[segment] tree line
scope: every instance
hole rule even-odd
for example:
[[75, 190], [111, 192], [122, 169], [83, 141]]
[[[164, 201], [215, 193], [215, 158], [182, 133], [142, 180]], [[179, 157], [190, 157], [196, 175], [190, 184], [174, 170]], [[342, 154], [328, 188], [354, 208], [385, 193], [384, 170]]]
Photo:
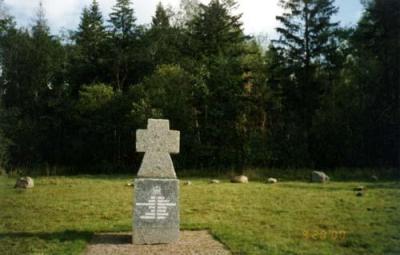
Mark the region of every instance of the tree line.
[[159, 3], [149, 25], [138, 25], [131, 0], [117, 0], [108, 17], [102, 15], [97, 1], [93, 0], [82, 12], [78, 29], [61, 34], [51, 34], [42, 5], [38, 8], [33, 25], [29, 28], [17, 27], [15, 19], [0, 5], [0, 165], [6, 169], [48, 166], [67, 166], [85, 172], [98, 173], [106, 171], [126, 172], [139, 165], [141, 156], [135, 153], [135, 129], [145, 128], [148, 118], [168, 118], [172, 128], [181, 131], [181, 152], [175, 159], [179, 169], [243, 169], [247, 167], [307, 167], [324, 168], [347, 167], [397, 167], [400, 159], [400, 63], [400, 0], [365, 0], [363, 14], [355, 27], [344, 27], [331, 19], [338, 11], [334, 0], [279, 0], [284, 13], [276, 17], [280, 24], [276, 29], [279, 36], [267, 45], [259, 44], [255, 38], [244, 33], [240, 14], [236, 14], [237, 3], [233, 0], [211, 0], [207, 5], [196, 1], [182, 0], [180, 11], [173, 11]]

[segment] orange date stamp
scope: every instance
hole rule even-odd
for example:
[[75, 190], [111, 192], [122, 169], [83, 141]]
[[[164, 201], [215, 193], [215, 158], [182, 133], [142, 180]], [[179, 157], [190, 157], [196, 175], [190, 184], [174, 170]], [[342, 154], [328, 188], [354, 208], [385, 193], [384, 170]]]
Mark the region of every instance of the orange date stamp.
[[347, 236], [347, 231], [341, 230], [307, 230], [303, 231], [303, 238], [309, 240], [317, 240], [322, 241], [324, 240], [341, 241], [345, 240]]

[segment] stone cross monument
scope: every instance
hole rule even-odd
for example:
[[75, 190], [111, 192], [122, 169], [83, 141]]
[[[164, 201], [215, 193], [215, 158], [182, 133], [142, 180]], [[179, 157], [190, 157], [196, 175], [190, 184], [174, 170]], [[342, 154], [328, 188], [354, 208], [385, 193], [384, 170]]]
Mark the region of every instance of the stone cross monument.
[[170, 153], [179, 153], [180, 132], [169, 130], [169, 120], [149, 119], [148, 122], [147, 130], [137, 130], [136, 137], [136, 150], [139, 152], [145, 152], [144, 157], [135, 182], [135, 198], [133, 222], [133, 244], [155, 244], [170, 243], [178, 240], [179, 236], [179, 201], [178, 197], [179, 189], [179, 182], [176, 176]]

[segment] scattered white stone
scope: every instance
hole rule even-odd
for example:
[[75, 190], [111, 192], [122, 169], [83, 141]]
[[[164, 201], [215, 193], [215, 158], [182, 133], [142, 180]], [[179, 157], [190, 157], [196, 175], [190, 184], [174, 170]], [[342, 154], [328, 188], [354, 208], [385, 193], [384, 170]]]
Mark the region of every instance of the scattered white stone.
[[359, 186], [357, 187], [352, 190], [357, 191], [361, 192], [365, 190], [365, 187], [363, 186]]
[[236, 176], [231, 179], [231, 182], [234, 183], [248, 183], [249, 181], [248, 182], [248, 177], [247, 177], [243, 175], [239, 176]]
[[134, 182], [132, 181], [133, 182], [129, 182], [128, 181], [127, 186], [132, 187], [134, 187]]
[[275, 178], [268, 178], [267, 182], [273, 184], [278, 182], [279, 181]]
[[33, 188], [34, 186], [34, 182], [32, 178], [30, 177], [23, 177], [19, 178], [16, 182], [16, 183], [14, 187], [17, 188], [22, 188], [26, 189], [29, 188]]
[[213, 184], [218, 184], [221, 182], [219, 180], [215, 179], [212, 180], [208, 183]]
[[317, 171], [313, 171], [312, 174], [312, 182], [318, 182], [322, 183], [326, 182], [330, 180], [329, 176], [324, 173], [325, 172]]
[[192, 182], [190, 181], [185, 181], [184, 180], [183, 185], [189, 186], [192, 185]]

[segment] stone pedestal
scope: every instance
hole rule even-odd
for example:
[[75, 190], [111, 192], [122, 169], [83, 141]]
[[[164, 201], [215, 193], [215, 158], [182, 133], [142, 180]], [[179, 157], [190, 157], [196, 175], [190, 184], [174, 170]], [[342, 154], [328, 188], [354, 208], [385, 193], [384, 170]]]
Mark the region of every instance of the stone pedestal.
[[135, 199], [133, 233], [133, 244], [162, 244], [174, 242], [179, 239], [179, 201], [178, 197], [179, 189], [179, 181], [176, 179], [167, 179], [139, 178], [135, 180]]

